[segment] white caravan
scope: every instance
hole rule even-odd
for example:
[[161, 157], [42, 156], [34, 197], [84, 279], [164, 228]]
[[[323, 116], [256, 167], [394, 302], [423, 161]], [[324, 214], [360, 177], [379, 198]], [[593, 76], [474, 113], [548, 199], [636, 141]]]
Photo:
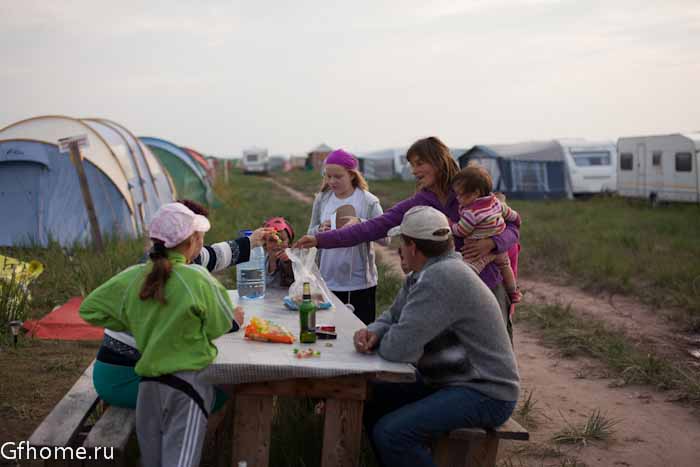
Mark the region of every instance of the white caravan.
[[583, 139], [560, 139], [556, 141], [561, 145], [567, 165], [571, 184], [572, 194], [577, 195], [583, 195], [610, 192], [616, 191], [617, 186], [617, 173], [616, 169], [617, 157], [617, 150], [613, 141], [591, 141]]
[[243, 155], [242, 162], [244, 173], [267, 173], [269, 169], [269, 162], [268, 149], [253, 147], [248, 149], [243, 150]]
[[700, 133], [686, 135], [680, 134], [619, 138], [617, 146], [619, 155], [618, 174], [618, 192], [623, 196], [649, 199], [653, 203], [660, 201], [700, 202], [700, 171], [698, 165], [700, 161]]

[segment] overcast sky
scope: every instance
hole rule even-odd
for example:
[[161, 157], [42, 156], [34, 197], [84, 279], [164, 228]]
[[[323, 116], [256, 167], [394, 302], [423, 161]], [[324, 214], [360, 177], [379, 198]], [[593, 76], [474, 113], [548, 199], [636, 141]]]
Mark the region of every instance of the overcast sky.
[[274, 153], [304, 152], [321, 142], [359, 152], [393, 146], [406, 146], [422, 136], [437, 135], [451, 146], [560, 137], [614, 138], [630, 135], [700, 130], [700, 0], [615, 1], [554, 0], [390, 1], [212, 1], [0, 0], [0, 127], [24, 118], [45, 114], [108, 118], [122, 123], [138, 135], [158, 136], [212, 155], [234, 154], [251, 145], [266, 146]]

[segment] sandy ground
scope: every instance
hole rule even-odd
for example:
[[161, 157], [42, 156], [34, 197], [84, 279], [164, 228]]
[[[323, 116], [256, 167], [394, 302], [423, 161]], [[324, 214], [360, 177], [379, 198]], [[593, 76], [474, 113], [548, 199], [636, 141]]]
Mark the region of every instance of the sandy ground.
[[[503, 462], [511, 461], [513, 466], [564, 466], [567, 456], [589, 466], [688, 467], [700, 465], [700, 414], [695, 410], [673, 400], [672, 394], [641, 386], [616, 387], [616, 380], [608, 378], [602, 363], [586, 359], [560, 359], [556, 350], [544, 347], [535, 331], [518, 324], [515, 314], [515, 346], [524, 391], [533, 392], [535, 426], [530, 427], [531, 441], [527, 443], [505, 442], [500, 457]], [[689, 354], [700, 345], [700, 336], [682, 334], [665, 317], [669, 311], [654, 310], [629, 297], [593, 295], [572, 287], [539, 280], [521, 279], [520, 284], [528, 302], [570, 304], [577, 312], [601, 319], [623, 330], [632, 339], [648, 345], [656, 352], [695, 365], [697, 360]], [[608, 442], [558, 448], [551, 441], [552, 435], [570, 424], [580, 425], [596, 410], [617, 421], [612, 438]], [[376, 245], [379, 259], [401, 274], [399, 258], [395, 251]], [[300, 201], [310, 203], [312, 198], [272, 180]]]

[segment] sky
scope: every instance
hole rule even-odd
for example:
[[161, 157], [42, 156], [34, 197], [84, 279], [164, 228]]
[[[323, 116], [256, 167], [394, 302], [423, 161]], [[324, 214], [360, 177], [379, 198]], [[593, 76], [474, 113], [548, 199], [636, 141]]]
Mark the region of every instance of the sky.
[[0, 128], [23, 118], [49, 114], [106, 118], [119, 122], [138, 135], [160, 137], [214, 156], [236, 155], [249, 146], [267, 147], [271, 153], [304, 153], [321, 143], [357, 152], [407, 145], [422, 137], [436, 135], [452, 147], [566, 137], [615, 139], [620, 136], [700, 131], [700, 0], [616, 1], [553, 0], [389, 1], [214, 1], [0, 0]]

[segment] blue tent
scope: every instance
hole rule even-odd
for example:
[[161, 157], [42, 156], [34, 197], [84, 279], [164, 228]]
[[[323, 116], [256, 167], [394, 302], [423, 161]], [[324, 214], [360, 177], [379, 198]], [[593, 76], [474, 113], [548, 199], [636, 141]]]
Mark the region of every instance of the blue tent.
[[[3, 227], [0, 231], [0, 246], [35, 245], [46, 246], [50, 238], [65, 246], [90, 240], [90, 226], [77, 175], [68, 154], [59, 153], [57, 146], [38, 141], [0, 141], [0, 216], [3, 220]], [[84, 167], [101, 231], [105, 235], [112, 234], [132, 236], [136, 234], [136, 226], [131, 210], [122, 195], [107, 175], [89, 161], [85, 159]]]
[[494, 191], [504, 192], [509, 198], [528, 199], [573, 198], [564, 151], [560, 144], [555, 141], [543, 141], [498, 145], [478, 145], [473, 147], [458, 158], [460, 168], [474, 163], [484, 166], [490, 173], [493, 179]]
[[101, 232], [106, 236], [136, 236], [142, 233], [150, 221], [150, 217], [164, 201], [170, 202], [174, 196], [162, 169], [155, 169], [156, 175], [146, 170], [144, 164], [157, 164], [152, 156], [130, 150], [138, 143], [129, 139], [128, 132], [121, 133], [109, 126], [96, 120], [86, 121], [65, 117], [49, 116], [23, 120], [0, 130], [0, 216], [3, 220], [3, 227], [0, 231], [0, 245], [7, 246], [30, 244], [46, 245], [51, 238], [65, 246], [91, 240], [89, 222], [77, 175], [68, 153], [60, 153], [57, 143], [60, 138], [84, 135], [89, 143], [81, 151], [84, 158], [83, 164]]

